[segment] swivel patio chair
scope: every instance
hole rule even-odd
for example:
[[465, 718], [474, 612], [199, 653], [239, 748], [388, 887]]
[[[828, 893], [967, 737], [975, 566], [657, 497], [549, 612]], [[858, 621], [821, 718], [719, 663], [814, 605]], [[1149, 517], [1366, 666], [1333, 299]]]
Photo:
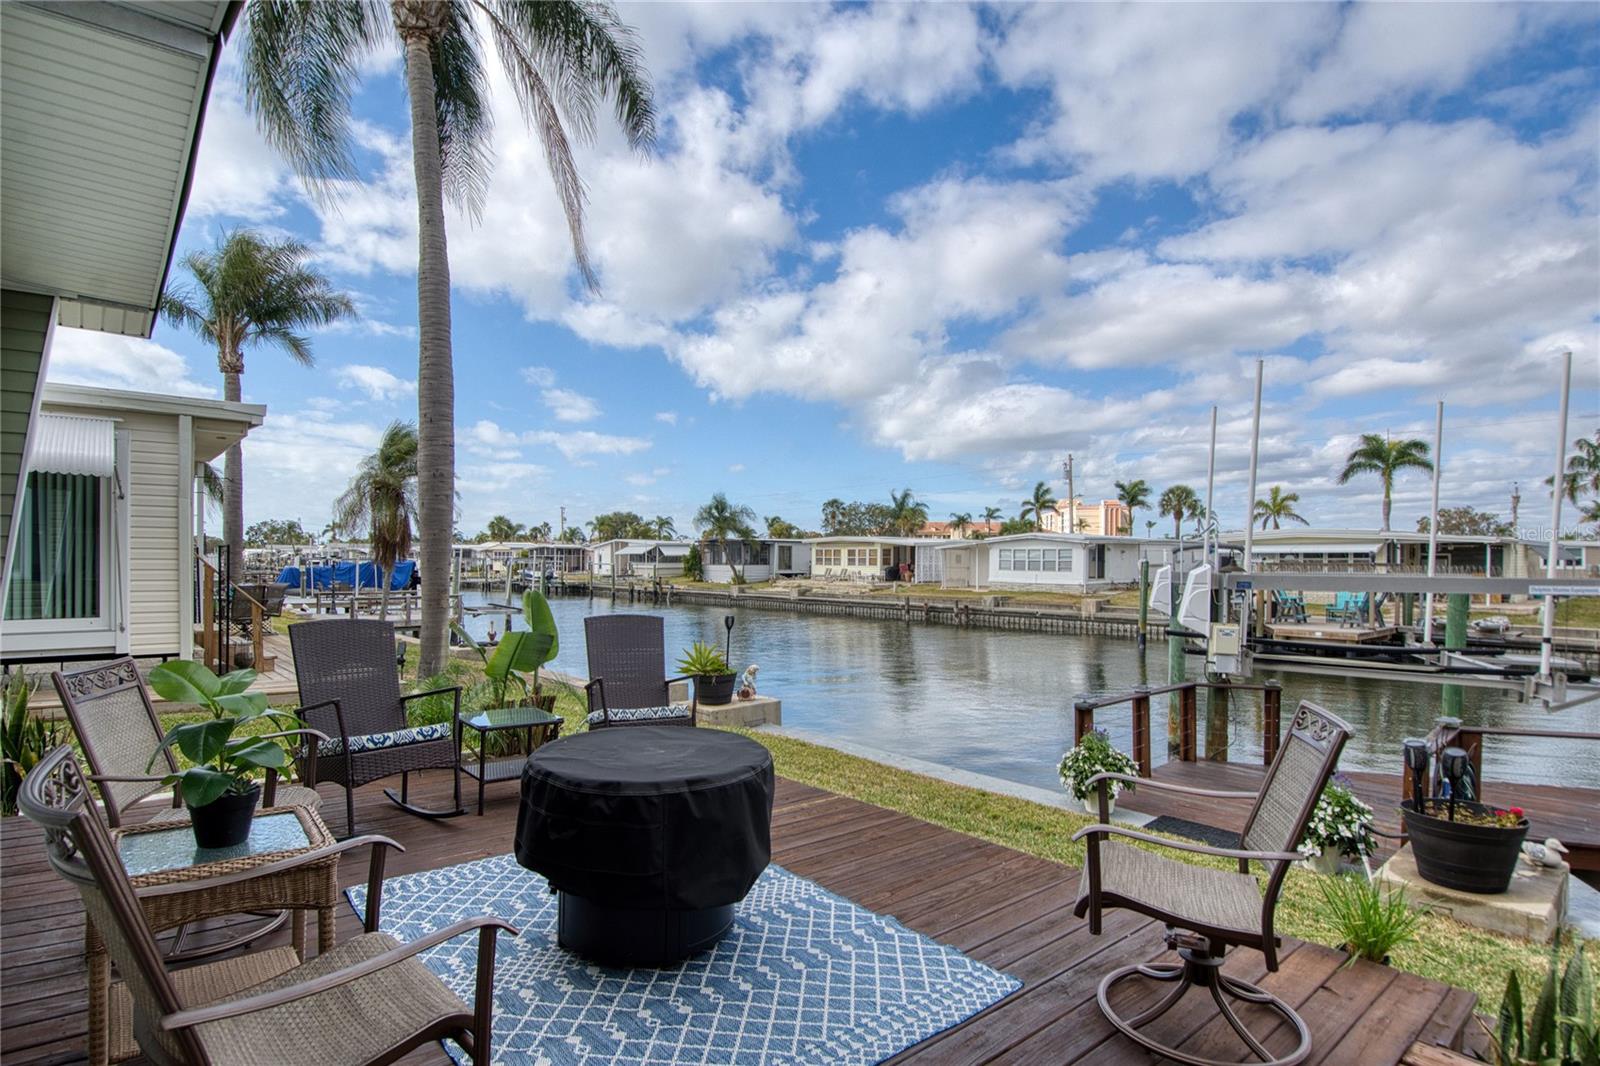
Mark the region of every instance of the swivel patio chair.
[[[302, 773], [312, 785], [328, 781], [345, 787], [348, 835], [355, 832], [354, 788], [400, 774], [401, 790], [385, 789], [385, 796], [409, 813], [428, 818], [452, 817], [464, 813], [460, 800], [460, 777], [455, 740], [455, 719], [460, 710], [461, 687], [452, 686], [404, 695], [400, 694], [393, 624], [382, 620], [332, 619], [297, 623], [289, 628], [301, 707], [297, 713], [309, 724], [330, 737], [302, 755]], [[422, 808], [409, 802], [409, 774], [426, 769], [448, 769], [453, 775], [453, 807], [444, 811]], [[448, 694], [454, 698], [450, 721], [413, 727], [408, 724], [406, 707], [412, 700]]]
[[697, 697], [692, 694], [689, 704], [674, 704], [670, 698], [670, 684], [688, 677], [666, 677], [665, 665], [664, 621], [660, 616], [628, 614], [587, 616], [585, 626], [589, 679], [585, 686], [590, 712], [586, 719], [589, 729], [635, 725], [696, 725]]
[[[1196, 987], [1207, 990], [1225, 1020], [1264, 1066], [1292, 1066], [1305, 1060], [1312, 1050], [1309, 1029], [1288, 1003], [1264, 990], [1221, 971], [1227, 950], [1245, 946], [1263, 953], [1268, 971], [1278, 970], [1275, 909], [1285, 876], [1300, 854], [1295, 850], [1351, 730], [1346, 723], [1321, 708], [1303, 701], [1258, 793], [1203, 790], [1111, 773], [1095, 775], [1088, 783], [1098, 789], [1101, 823], [1109, 822], [1109, 786], [1115, 780], [1202, 797], [1255, 800], [1236, 849], [1169, 840], [1105, 823], [1081, 829], [1072, 839], [1086, 841], [1087, 859], [1074, 912], [1081, 918], [1087, 913], [1091, 932], [1100, 934], [1103, 910], [1124, 907], [1166, 924], [1165, 943], [1181, 957], [1181, 963], [1125, 965], [1104, 976], [1098, 987], [1099, 1008], [1115, 1029], [1156, 1054], [1196, 1066], [1228, 1066], [1166, 1045], [1142, 1030]], [[1276, 1058], [1233, 1011], [1229, 998], [1257, 1005], [1277, 1013], [1297, 1036], [1297, 1047]], [[1113, 987], [1135, 976], [1175, 985], [1169, 993], [1127, 1019], [1110, 1004]], [[1238, 873], [1191, 865], [1158, 853], [1114, 841], [1110, 837], [1123, 837], [1179, 851], [1237, 859]], [[1265, 895], [1249, 869], [1253, 860], [1270, 870]]]
[[[70, 748], [62, 746], [45, 758], [24, 780], [19, 793], [20, 812], [44, 828], [49, 862], [81, 894], [87, 915], [100, 933], [126, 984], [132, 1011], [113, 1014], [113, 1025], [129, 1026], [142, 1052], [159, 1066], [324, 1066], [328, 1064], [387, 1063], [444, 1038], [456, 1041], [478, 1062], [489, 1062], [497, 930], [518, 931], [497, 917], [460, 920], [408, 945], [378, 931], [384, 848], [399, 846], [381, 836], [352, 839], [246, 871], [209, 879], [217, 885], [320, 861], [358, 846], [373, 845], [365, 932], [302, 965], [291, 947], [282, 947], [172, 973], [166, 970], [139, 900], [173, 887], [133, 888]], [[478, 933], [474, 1006], [470, 1008], [416, 957], [421, 952], [474, 930]]]

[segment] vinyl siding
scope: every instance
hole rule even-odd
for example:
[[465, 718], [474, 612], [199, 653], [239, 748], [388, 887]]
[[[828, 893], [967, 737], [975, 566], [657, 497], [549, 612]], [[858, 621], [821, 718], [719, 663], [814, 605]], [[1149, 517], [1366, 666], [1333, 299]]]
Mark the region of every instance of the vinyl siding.
[[5, 556], [21, 472], [21, 463], [49, 321], [51, 297], [5, 289], [0, 292], [0, 560]]

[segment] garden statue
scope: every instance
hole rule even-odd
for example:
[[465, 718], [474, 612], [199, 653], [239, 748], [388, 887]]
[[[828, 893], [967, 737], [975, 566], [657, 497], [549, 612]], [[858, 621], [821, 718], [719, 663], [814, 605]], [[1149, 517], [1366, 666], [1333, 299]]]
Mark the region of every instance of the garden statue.
[[759, 671], [758, 665], [752, 664], [744, 671], [737, 694], [739, 698], [747, 700], [753, 698], [757, 692], [756, 678]]
[[1568, 849], [1556, 838], [1549, 838], [1542, 843], [1528, 842], [1523, 843], [1522, 848], [1524, 859], [1530, 866], [1558, 868], [1564, 864], [1563, 856], [1568, 853]]

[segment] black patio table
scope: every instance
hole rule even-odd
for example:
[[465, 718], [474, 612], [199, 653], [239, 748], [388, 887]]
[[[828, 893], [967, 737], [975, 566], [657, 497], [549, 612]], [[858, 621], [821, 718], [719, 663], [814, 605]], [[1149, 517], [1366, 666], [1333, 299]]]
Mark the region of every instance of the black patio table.
[[730, 732], [677, 726], [644, 726], [586, 732], [548, 743], [530, 755], [523, 770], [514, 850], [520, 865], [543, 875], [558, 894], [558, 933], [561, 946], [603, 965], [667, 966], [713, 945], [731, 928], [734, 909], [769, 862], [774, 773], [770, 754], [763, 746]]

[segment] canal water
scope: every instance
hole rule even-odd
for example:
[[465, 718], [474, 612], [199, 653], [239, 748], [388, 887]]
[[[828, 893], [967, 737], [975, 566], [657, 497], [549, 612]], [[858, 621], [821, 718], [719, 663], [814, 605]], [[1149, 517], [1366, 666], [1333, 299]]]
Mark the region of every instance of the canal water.
[[[1141, 684], [1165, 684], [1167, 647], [1153, 642], [1143, 654], [1129, 638], [1031, 633], [706, 605], [655, 606], [581, 597], [550, 598], [562, 641], [555, 668], [586, 677], [583, 617], [593, 614], [636, 612], [663, 615], [668, 658], [698, 639], [723, 647], [725, 615], [734, 616], [731, 662], [736, 670], [759, 663], [759, 689], [782, 699], [784, 725], [895, 753], [1040, 787], [1060, 788], [1055, 767], [1072, 741], [1073, 703], [1079, 693], [1121, 693]], [[1425, 733], [1441, 710], [1438, 686], [1349, 678], [1279, 674], [1285, 718], [1301, 698], [1317, 702], [1344, 718], [1356, 729], [1340, 763], [1345, 769], [1398, 772], [1402, 738]], [[1600, 788], [1600, 749], [1538, 739], [1504, 738], [1486, 744], [1485, 778]], [[1467, 688], [1461, 717], [1468, 724], [1516, 725], [1587, 731], [1600, 731], [1600, 704], [1553, 714], [1492, 690]], [[1259, 763], [1261, 748], [1259, 701], [1241, 699], [1230, 715], [1229, 759]], [[1121, 750], [1131, 750], [1128, 712], [1108, 707], [1097, 718]], [[1152, 754], [1157, 763], [1165, 761], [1166, 699], [1157, 697], [1152, 706]], [[505, 624], [499, 615], [476, 615], [467, 625], [476, 637]], [[1202, 694], [1198, 718], [1203, 753], [1207, 708]], [[1190, 659], [1191, 678], [1201, 663]]]

